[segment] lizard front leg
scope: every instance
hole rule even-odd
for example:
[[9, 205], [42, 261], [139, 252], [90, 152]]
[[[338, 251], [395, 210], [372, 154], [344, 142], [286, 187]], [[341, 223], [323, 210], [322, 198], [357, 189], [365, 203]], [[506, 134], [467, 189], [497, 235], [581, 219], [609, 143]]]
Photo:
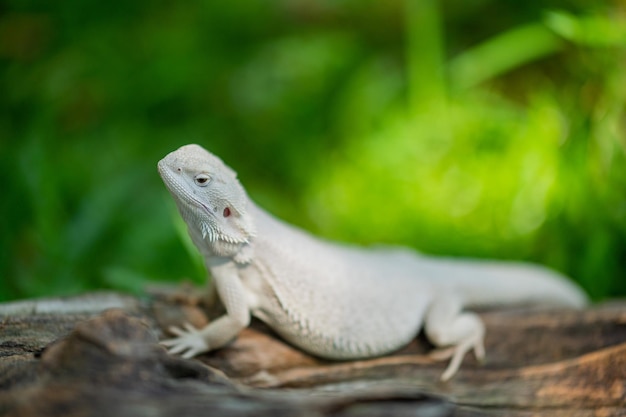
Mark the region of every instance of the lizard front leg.
[[485, 327], [482, 321], [476, 314], [468, 312], [462, 312], [462, 301], [457, 295], [447, 294], [434, 298], [426, 314], [424, 330], [429, 340], [438, 347], [449, 348], [435, 352], [433, 356], [442, 360], [451, 358], [448, 366], [441, 377], [441, 381], [448, 381], [458, 370], [463, 358], [467, 352], [473, 349], [476, 357], [480, 360], [484, 359], [485, 354], [483, 341], [485, 332]]
[[201, 353], [216, 349], [225, 345], [238, 335], [240, 331], [250, 324], [250, 308], [247, 294], [238, 274], [237, 267], [233, 261], [227, 260], [211, 266], [211, 271], [217, 292], [226, 310], [226, 314], [199, 330], [187, 323], [183, 328], [173, 327], [169, 329], [176, 337], [162, 341], [161, 344], [167, 347], [170, 354], [179, 354], [185, 358], [191, 358]]

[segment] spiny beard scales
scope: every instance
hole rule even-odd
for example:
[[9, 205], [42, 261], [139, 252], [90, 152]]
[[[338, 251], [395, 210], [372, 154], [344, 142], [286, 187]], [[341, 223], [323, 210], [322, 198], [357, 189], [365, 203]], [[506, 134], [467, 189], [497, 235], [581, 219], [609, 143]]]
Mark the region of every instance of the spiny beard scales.
[[201, 228], [202, 236], [203, 240], [207, 240], [211, 243], [215, 243], [220, 241], [232, 244], [248, 243], [248, 239], [237, 239], [229, 236], [216, 230], [207, 222], [201, 222]]

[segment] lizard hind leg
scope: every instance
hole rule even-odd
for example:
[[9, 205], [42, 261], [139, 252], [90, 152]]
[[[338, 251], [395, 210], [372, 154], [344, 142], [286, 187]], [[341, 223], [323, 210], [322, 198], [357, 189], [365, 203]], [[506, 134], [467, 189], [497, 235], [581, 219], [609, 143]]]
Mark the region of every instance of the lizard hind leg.
[[476, 358], [480, 360], [484, 359], [485, 353], [483, 341], [485, 332], [484, 324], [476, 314], [462, 311], [462, 300], [456, 295], [449, 294], [434, 298], [426, 314], [424, 328], [426, 335], [431, 342], [440, 349], [436, 350], [431, 356], [436, 359], [441, 360], [451, 359], [441, 378], [442, 381], [447, 381], [457, 372], [466, 353], [473, 349]]

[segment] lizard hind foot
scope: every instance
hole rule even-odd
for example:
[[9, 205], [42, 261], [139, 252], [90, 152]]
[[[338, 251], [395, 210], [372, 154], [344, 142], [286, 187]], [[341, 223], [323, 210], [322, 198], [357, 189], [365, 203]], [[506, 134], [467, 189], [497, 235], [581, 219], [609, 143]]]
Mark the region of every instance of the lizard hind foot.
[[430, 354], [430, 357], [436, 360], [444, 361], [450, 359], [448, 365], [440, 378], [443, 383], [451, 379], [458, 371], [466, 353], [473, 349], [475, 357], [478, 361], [483, 362], [485, 358], [485, 350], [482, 335], [474, 339], [476, 340], [469, 339], [455, 346], [441, 349], [437, 349]]
[[462, 304], [457, 296], [453, 294], [447, 294], [439, 297], [433, 301], [425, 318], [425, 332], [428, 338], [435, 346], [444, 348], [431, 354], [432, 358], [440, 360], [451, 360], [441, 377], [441, 381], [446, 381], [456, 374], [466, 353], [472, 349], [479, 362], [485, 358], [485, 351], [483, 342], [485, 331], [485, 327], [479, 316], [473, 313], [462, 311]]

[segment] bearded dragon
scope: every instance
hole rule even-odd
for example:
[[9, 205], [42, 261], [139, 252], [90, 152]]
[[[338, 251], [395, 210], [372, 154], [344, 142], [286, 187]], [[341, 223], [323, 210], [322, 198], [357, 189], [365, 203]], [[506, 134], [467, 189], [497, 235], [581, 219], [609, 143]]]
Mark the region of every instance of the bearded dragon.
[[263, 321], [290, 343], [313, 355], [334, 360], [350, 360], [385, 355], [406, 345], [423, 329], [428, 339], [444, 353], [438, 357], [451, 360], [440, 379], [448, 380], [456, 373], [466, 353], [473, 350], [478, 360], [485, 356], [483, 341], [486, 329], [478, 315], [464, 311], [465, 307], [519, 303], [548, 303], [579, 308], [587, 302], [585, 294], [574, 284], [556, 272], [531, 264], [430, 257], [406, 248], [385, 247], [365, 248], [323, 240], [273, 217], [252, 201], [238, 180], [236, 173], [217, 157], [200, 146], [192, 144], [184, 146], [164, 157], [158, 164], [158, 170], [188, 228], [192, 240], [202, 255], [211, 277], [211, 291], [216, 292], [225, 308], [226, 314], [199, 330], [188, 324], [170, 329], [176, 337], [162, 341], [170, 353], [189, 358], [224, 346], [249, 324], [253, 316]]

